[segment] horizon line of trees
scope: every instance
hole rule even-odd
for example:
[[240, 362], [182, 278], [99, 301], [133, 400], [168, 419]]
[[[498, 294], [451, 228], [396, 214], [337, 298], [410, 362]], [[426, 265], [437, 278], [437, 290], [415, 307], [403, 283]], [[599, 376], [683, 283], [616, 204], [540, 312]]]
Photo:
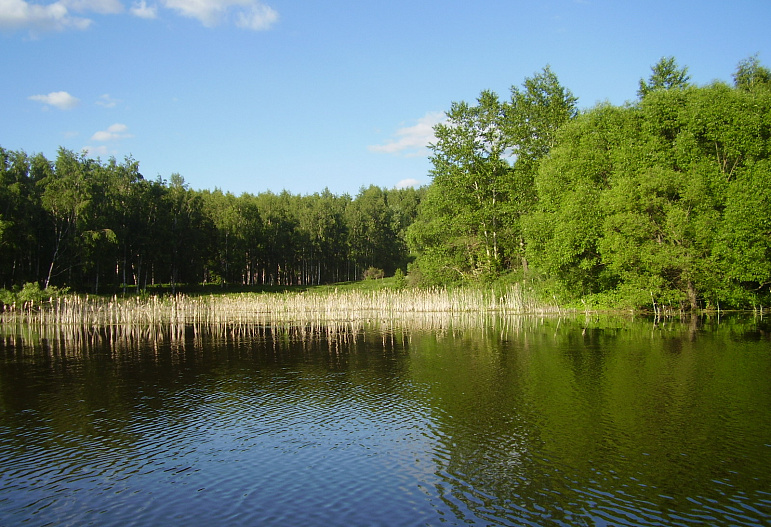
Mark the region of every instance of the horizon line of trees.
[[61, 148], [53, 162], [40, 153], [30, 156], [22, 151], [9, 151], [0, 147], [0, 289], [18, 288], [27, 283], [100, 293], [110, 293], [131, 288], [144, 291], [149, 285], [211, 283], [238, 285], [308, 285], [360, 279], [367, 268], [376, 266], [391, 274], [398, 268], [406, 268], [408, 256], [405, 237], [407, 227], [413, 220], [424, 189], [383, 189], [376, 186], [361, 189], [356, 197], [333, 195], [328, 189], [311, 195], [294, 195], [288, 192], [233, 195], [218, 189], [200, 191], [189, 188], [180, 174], [172, 174], [169, 180], [146, 180], [139, 171], [139, 163], [127, 156], [121, 164], [112, 158], [105, 162]]
[[382, 268], [387, 275], [406, 268], [412, 284], [432, 285], [495, 280], [505, 275], [537, 281], [543, 293], [564, 303], [582, 299], [598, 305], [635, 307], [676, 303], [686, 308], [767, 305], [771, 301], [771, 72], [754, 56], [739, 62], [731, 83], [717, 81], [698, 87], [673, 57], [663, 57], [639, 83], [638, 99], [619, 106], [604, 102], [580, 111], [577, 99], [548, 66], [512, 89], [507, 101], [486, 89], [474, 103], [455, 102], [435, 129], [430, 186], [417, 189], [362, 188], [355, 198], [323, 192], [305, 196], [267, 192], [255, 195], [191, 190], [179, 174], [147, 181], [139, 172], [139, 163], [128, 156], [123, 163], [90, 159], [61, 148], [56, 159], [0, 149], [0, 288], [16, 287], [29, 282], [103, 293], [154, 284], [211, 283], [247, 285], [307, 285], [361, 279], [366, 268]]
[[716, 81], [702, 87], [692, 84], [686, 67], [680, 67], [673, 57], [664, 57], [653, 67], [649, 78], [640, 80], [637, 100], [618, 106], [605, 102], [579, 112], [576, 98], [548, 67], [512, 89], [509, 100], [502, 100], [492, 91], [482, 91], [475, 104], [453, 102], [446, 122], [436, 126], [431, 185], [407, 234], [408, 245], [416, 258], [409, 272], [425, 284], [494, 279], [507, 273], [540, 281], [542, 291], [562, 302], [583, 299], [602, 305], [638, 307], [665, 304], [688, 308], [756, 305], [771, 302], [771, 72], [754, 56], [739, 62], [731, 84]]

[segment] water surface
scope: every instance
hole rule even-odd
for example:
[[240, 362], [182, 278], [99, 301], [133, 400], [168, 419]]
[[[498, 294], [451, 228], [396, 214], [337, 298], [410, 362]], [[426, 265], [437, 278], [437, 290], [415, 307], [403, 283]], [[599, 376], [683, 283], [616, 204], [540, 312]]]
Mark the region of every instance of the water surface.
[[528, 525], [771, 525], [771, 343], [768, 324], [756, 319], [675, 321], [533, 318], [488, 320], [482, 327], [429, 331], [370, 324], [345, 332], [289, 327], [165, 328], [155, 332], [114, 328], [5, 328], [0, 344], [0, 525]]

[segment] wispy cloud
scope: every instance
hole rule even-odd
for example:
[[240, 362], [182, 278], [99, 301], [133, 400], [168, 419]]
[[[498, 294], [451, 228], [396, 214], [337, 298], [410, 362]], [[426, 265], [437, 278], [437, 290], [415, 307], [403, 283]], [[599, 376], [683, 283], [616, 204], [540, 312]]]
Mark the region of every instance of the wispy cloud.
[[92, 141], [105, 142], [120, 140], [121, 139], [133, 137], [132, 135], [127, 133], [128, 128], [125, 124], [115, 123], [107, 128], [106, 130], [98, 131], [92, 135], [91, 139]]
[[46, 95], [34, 95], [27, 98], [31, 100], [43, 103], [47, 107], [52, 106], [62, 110], [68, 110], [74, 108], [80, 103], [79, 99], [71, 95], [65, 91], [60, 91], [56, 92], [52, 92]]
[[116, 105], [122, 101], [114, 99], [108, 94], [102, 94], [98, 99], [95, 104], [104, 108], [112, 108], [116, 106]]
[[92, 12], [102, 14], [115, 14], [124, 12], [124, 7], [120, 0], [60, 0], [60, 2], [70, 10], [78, 12]]
[[278, 13], [268, 6], [261, 4], [254, 4], [251, 8], [239, 12], [237, 15], [236, 25], [244, 29], [259, 31], [268, 29], [278, 21]]
[[402, 189], [412, 187], [417, 187], [421, 185], [420, 181], [416, 179], [412, 178], [404, 179], [396, 183], [395, 187], [398, 189]]
[[258, 30], [267, 30], [278, 20], [278, 13], [270, 7], [256, 0], [163, 0], [165, 7], [175, 10], [181, 15], [199, 20], [204, 26], [211, 27], [221, 24], [230, 16], [234, 16], [236, 25], [245, 29]]
[[416, 157], [428, 155], [428, 145], [435, 140], [433, 128], [436, 124], [443, 122], [445, 118], [444, 112], [430, 112], [418, 119], [416, 124], [399, 128], [395, 133], [393, 138], [382, 144], [369, 146], [368, 149], [373, 152], [401, 155], [408, 157]]
[[134, 16], [147, 19], [157, 18], [159, 14], [159, 5], [183, 16], [199, 20], [204, 26], [211, 27], [225, 23], [229, 23], [243, 29], [258, 31], [268, 30], [278, 21], [279, 15], [276, 10], [258, 0], [160, 0], [160, 5], [148, 4], [146, 0], [135, 0], [127, 11], [122, 0], [57, 0], [48, 4], [28, 2], [27, 0], [0, 0], [0, 30], [28, 30], [32, 36], [49, 31], [80, 30], [88, 29], [94, 22], [87, 14], [108, 15], [128, 13]]
[[111, 150], [105, 145], [101, 145], [97, 146], [86, 146], [81, 149], [89, 157], [96, 157], [112, 155], [118, 154], [116, 150]]
[[130, 10], [131, 14], [140, 18], [149, 19], [153, 19], [157, 18], [157, 6], [148, 6], [145, 0], [141, 0], [141, 2], [135, 2]]
[[106, 144], [94, 146], [90, 145], [86, 146], [82, 149], [87, 155], [92, 157], [99, 156], [111, 156], [117, 154], [117, 150], [111, 148], [108, 144], [127, 138], [133, 137], [133, 135], [128, 133], [128, 128], [125, 124], [119, 123], [115, 123], [104, 130], [98, 131], [91, 136], [90, 140]]
[[0, 0], [0, 29], [12, 30], [21, 29], [28, 29], [34, 36], [39, 32], [69, 30], [67, 29], [85, 30], [92, 24], [92, 20], [72, 15], [65, 3], [60, 1], [44, 5], [28, 3], [24, 0]]

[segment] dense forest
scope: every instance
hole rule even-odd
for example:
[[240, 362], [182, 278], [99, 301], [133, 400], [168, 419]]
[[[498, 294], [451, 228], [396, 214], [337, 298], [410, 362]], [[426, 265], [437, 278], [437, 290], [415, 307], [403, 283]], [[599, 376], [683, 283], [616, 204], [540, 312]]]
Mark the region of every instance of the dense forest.
[[376, 265], [388, 274], [407, 265], [406, 228], [414, 219], [422, 191], [410, 188], [386, 190], [373, 186], [361, 190], [356, 197], [334, 195], [328, 191], [302, 197], [288, 192], [234, 195], [217, 190], [193, 191], [179, 174], [172, 174], [169, 181], [144, 179], [134, 159], [103, 162], [60, 148], [54, 162], [39, 154], [0, 150], [0, 286], [8, 289], [32, 282], [44, 287], [55, 286], [97, 293], [112, 293], [130, 288], [142, 290], [154, 284], [304, 285], [359, 279], [365, 270]]
[[427, 283], [486, 279], [504, 273], [537, 281], [542, 293], [565, 303], [579, 299], [594, 305], [639, 307], [660, 303], [694, 309], [724, 306], [747, 307], [771, 301], [771, 72], [754, 57], [739, 62], [731, 84], [716, 81], [706, 86], [694, 86], [686, 69], [669, 56], [652, 67], [650, 78], [640, 80], [637, 100], [618, 107], [605, 102], [579, 112], [576, 99], [548, 67], [511, 91], [511, 100], [501, 101], [494, 92], [482, 91], [475, 104], [454, 103], [444, 124], [437, 126], [433, 160], [432, 183], [406, 236], [417, 259], [409, 269]]
[[738, 63], [731, 84], [717, 81], [705, 86], [692, 85], [688, 71], [669, 56], [653, 66], [649, 78], [640, 80], [637, 100], [618, 106], [606, 102], [580, 111], [577, 99], [548, 66], [513, 89], [507, 101], [491, 91], [483, 91], [475, 103], [453, 102], [445, 121], [435, 127], [430, 186], [419, 189], [362, 188], [356, 197], [323, 192], [304, 196], [270, 193], [234, 195], [217, 190], [191, 190], [180, 175], [145, 180], [135, 159], [100, 161], [61, 148], [55, 160], [0, 148], [0, 287], [13, 288], [29, 282], [101, 293], [144, 289], [153, 284], [307, 285], [361, 279], [366, 269], [378, 268], [389, 274], [406, 269], [414, 285], [430, 285], [498, 280], [526, 280], [551, 300], [617, 307], [637, 307], [660, 303], [688, 308], [744, 307], [771, 302], [771, 72], [753, 56]]

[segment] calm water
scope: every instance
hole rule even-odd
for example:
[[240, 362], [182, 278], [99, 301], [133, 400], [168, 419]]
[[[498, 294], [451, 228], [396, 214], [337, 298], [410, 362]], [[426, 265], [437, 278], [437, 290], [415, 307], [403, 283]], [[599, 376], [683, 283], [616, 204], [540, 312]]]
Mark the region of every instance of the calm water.
[[757, 320], [674, 322], [591, 320], [491, 320], [487, 328], [436, 332], [367, 328], [346, 334], [253, 328], [166, 330], [160, 335], [102, 330], [52, 336], [29, 328], [7, 329], [0, 340], [0, 525], [649, 525], [771, 525], [771, 325]]

